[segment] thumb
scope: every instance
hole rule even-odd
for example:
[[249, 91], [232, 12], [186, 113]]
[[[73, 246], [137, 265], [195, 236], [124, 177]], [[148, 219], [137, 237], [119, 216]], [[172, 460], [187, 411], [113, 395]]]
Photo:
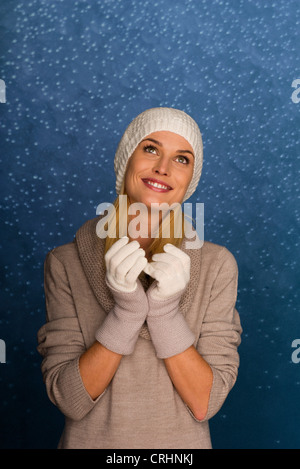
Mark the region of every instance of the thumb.
[[152, 265], [148, 262], [147, 263], [143, 270], [145, 273], [151, 276], [152, 276], [152, 274], [154, 271], [154, 269]]
[[149, 275], [159, 282], [164, 278], [164, 273], [160, 270], [154, 267], [155, 263], [150, 263], [148, 262], [144, 269], [143, 269], [145, 273]]

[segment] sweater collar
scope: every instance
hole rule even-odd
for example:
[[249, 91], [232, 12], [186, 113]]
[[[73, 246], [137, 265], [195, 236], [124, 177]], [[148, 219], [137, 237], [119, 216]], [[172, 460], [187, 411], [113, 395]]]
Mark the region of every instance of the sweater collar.
[[[114, 305], [114, 299], [105, 281], [105, 264], [104, 260], [105, 240], [98, 237], [96, 233], [96, 226], [101, 217], [96, 217], [84, 223], [77, 232], [75, 237], [75, 241], [81, 263], [89, 284], [98, 302], [107, 314], [111, 310]], [[201, 254], [202, 252], [200, 243], [197, 248], [195, 243], [191, 249], [190, 242], [185, 236], [180, 249], [190, 256], [191, 262], [190, 281], [180, 300], [180, 307], [183, 315], [186, 316], [189, 309], [193, 301], [195, 293], [195, 288], [199, 280], [201, 264]], [[146, 339], [150, 338], [146, 322], [141, 331], [140, 335]], [[194, 234], [197, 238], [197, 233]]]

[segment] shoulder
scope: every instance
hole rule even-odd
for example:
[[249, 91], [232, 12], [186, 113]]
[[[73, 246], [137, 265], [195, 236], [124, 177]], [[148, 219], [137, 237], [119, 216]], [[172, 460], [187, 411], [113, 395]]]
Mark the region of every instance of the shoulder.
[[63, 264], [78, 261], [79, 259], [78, 241], [81, 241], [84, 247], [89, 245], [92, 238], [96, 236], [96, 227], [99, 217], [95, 217], [97, 218], [90, 219], [84, 222], [79, 228], [76, 233], [75, 238], [71, 242], [58, 246], [54, 248], [48, 252], [46, 257], [46, 261], [50, 259], [55, 259]]
[[74, 241], [69, 243], [68, 243], [54, 248], [47, 253], [45, 260], [45, 269], [60, 265], [62, 268], [66, 268], [74, 266], [79, 262], [78, 252]]
[[238, 265], [236, 260], [233, 254], [224, 246], [219, 245], [211, 242], [205, 241], [201, 249], [201, 258], [203, 264], [213, 269], [217, 272], [221, 270], [229, 272], [236, 274], [238, 273]]
[[229, 260], [234, 263], [236, 263], [236, 260], [233, 254], [224, 246], [213, 243], [208, 241], [204, 241], [202, 248], [201, 246], [202, 254], [202, 255], [206, 257], [213, 258], [221, 260]]
[[54, 256], [57, 259], [62, 262], [66, 259], [73, 257], [77, 255], [77, 251], [76, 246], [74, 241], [72, 241], [72, 242], [58, 246], [50, 250], [47, 254], [46, 258]]
[[[181, 249], [187, 254], [191, 257], [192, 262], [197, 263], [206, 264], [211, 267], [225, 264], [232, 267], [233, 269], [237, 269], [237, 263], [235, 258], [233, 255], [226, 247], [207, 241], [200, 240], [198, 235], [194, 228], [190, 224], [190, 227], [187, 232], [189, 236], [184, 238], [184, 240]], [[190, 229], [192, 232], [191, 234]]]

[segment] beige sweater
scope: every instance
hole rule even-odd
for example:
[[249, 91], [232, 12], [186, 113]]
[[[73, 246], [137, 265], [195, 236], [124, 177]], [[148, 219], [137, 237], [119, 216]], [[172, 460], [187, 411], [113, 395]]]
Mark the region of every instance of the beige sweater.
[[[173, 386], [162, 359], [157, 358], [146, 324], [142, 328], [133, 353], [122, 358], [120, 365], [113, 379], [102, 395], [93, 401], [85, 389], [80, 376], [78, 364], [80, 355], [95, 342], [95, 333], [114, 304], [111, 294], [105, 282], [104, 243], [96, 234], [97, 218], [85, 223], [78, 231], [74, 242], [56, 248], [47, 255], [45, 266], [45, 286], [47, 321], [38, 332], [38, 350], [43, 357], [42, 372], [50, 400], [65, 414], [65, 426], [58, 448], [153, 449], [191, 449], [212, 448], [208, 420], [218, 412], [236, 380], [239, 363], [237, 348], [240, 343], [241, 327], [238, 313], [235, 309], [238, 271], [235, 259], [226, 248], [207, 242], [200, 249], [186, 249], [184, 240], [181, 249], [191, 257], [191, 280], [181, 299], [180, 306], [182, 314], [196, 337], [194, 345], [202, 356], [211, 366], [214, 377], [207, 416], [203, 421], [198, 421], [184, 403]], [[146, 276], [140, 276], [144, 288], [148, 287]]]

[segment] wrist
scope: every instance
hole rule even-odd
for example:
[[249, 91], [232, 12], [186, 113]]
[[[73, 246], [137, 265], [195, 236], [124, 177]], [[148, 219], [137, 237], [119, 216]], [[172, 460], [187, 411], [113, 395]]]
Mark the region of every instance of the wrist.
[[124, 355], [128, 355], [132, 353], [140, 331], [146, 319], [148, 311], [148, 301], [144, 290], [140, 282], [138, 281], [136, 290], [128, 293], [117, 291], [113, 293], [115, 303], [113, 308], [108, 314], [100, 327], [96, 332], [95, 337], [98, 342], [111, 351]]
[[149, 312], [147, 318], [147, 323], [150, 335], [158, 358], [168, 358], [184, 351], [189, 347], [194, 344], [195, 336], [189, 327], [185, 319], [180, 310], [179, 305], [181, 294], [180, 292], [167, 299], [161, 300], [153, 299], [148, 289], [147, 295], [149, 304]]
[[148, 329], [158, 358], [165, 359], [178, 354], [181, 353], [195, 343], [195, 336], [189, 327], [185, 319], [179, 309], [174, 313], [176, 314], [160, 316], [152, 316], [148, 315], [147, 320]]
[[159, 283], [155, 281], [154, 281], [149, 288], [148, 287], [147, 294], [148, 300], [150, 304], [153, 303], [155, 310], [158, 306], [159, 309], [159, 304], [167, 304], [167, 302], [173, 302], [177, 301], [178, 304], [184, 291], [183, 289], [178, 290], [176, 291], [172, 291], [164, 289], [159, 288]]
[[137, 288], [137, 282], [129, 286], [121, 285], [116, 283], [113, 279], [106, 275], [105, 280], [108, 287], [111, 291], [114, 296], [119, 293], [130, 293], [134, 292]]

